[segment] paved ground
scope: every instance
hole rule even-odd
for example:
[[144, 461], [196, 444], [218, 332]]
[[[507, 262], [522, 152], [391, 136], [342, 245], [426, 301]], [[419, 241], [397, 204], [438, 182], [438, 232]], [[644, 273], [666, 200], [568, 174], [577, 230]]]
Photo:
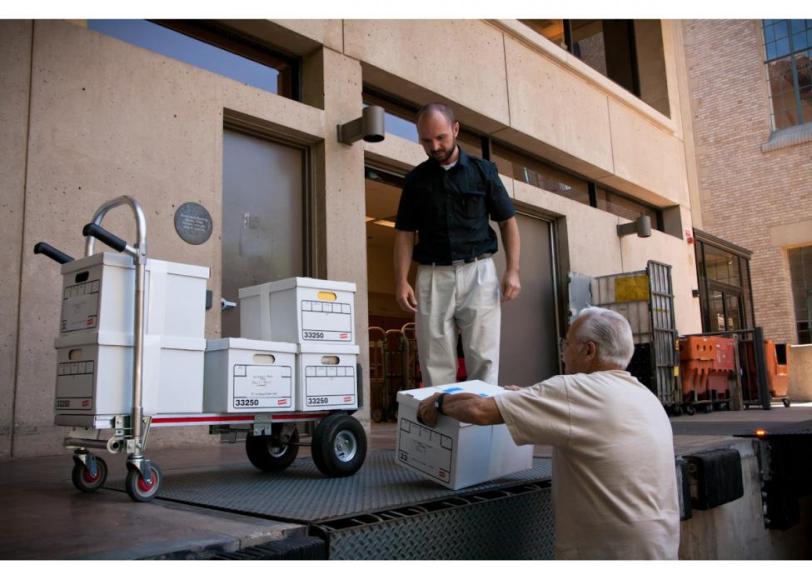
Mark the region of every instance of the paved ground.
[[[58, 456], [0, 462], [0, 560], [54, 559], [133, 559], [173, 553], [176, 557], [205, 550], [233, 550], [274, 540], [290, 534], [306, 534], [304, 526], [156, 500], [149, 504], [135, 504], [122, 492], [102, 490], [94, 494], [81, 494], [69, 482], [72, 463], [70, 452]], [[732, 434], [752, 431], [757, 427], [776, 429], [789, 423], [812, 426], [812, 404], [793, 404], [791, 408], [775, 407], [771, 410], [726, 411], [672, 418], [676, 452], [680, 454], [730, 444]], [[165, 477], [206, 469], [214, 470], [248, 464], [241, 444], [187, 449], [151, 450], [148, 456], [161, 466]], [[395, 424], [374, 424], [369, 442], [370, 449], [395, 449]], [[106, 456], [112, 475], [124, 473], [124, 456]], [[550, 447], [537, 446], [535, 452], [536, 457], [550, 457]], [[303, 447], [301, 455], [308, 456], [308, 450]]]

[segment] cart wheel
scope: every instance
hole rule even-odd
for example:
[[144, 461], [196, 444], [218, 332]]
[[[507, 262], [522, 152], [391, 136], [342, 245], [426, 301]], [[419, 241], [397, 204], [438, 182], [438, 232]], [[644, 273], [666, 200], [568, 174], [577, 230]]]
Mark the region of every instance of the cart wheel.
[[783, 398], [782, 401], [784, 407], [789, 408], [791, 405], [791, 400], [788, 398]]
[[271, 435], [256, 436], [250, 433], [246, 439], [246, 451], [249, 461], [257, 468], [266, 472], [284, 471], [295, 459], [299, 449], [298, 445], [299, 437], [296, 428], [292, 432], [288, 444], [282, 444], [278, 439], [281, 426], [277, 429], [278, 424], [273, 426]]
[[685, 407], [685, 411], [686, 415], [691, 416], [695, 415], [696, 411], [696, 409], [691, 405], [686, 405]]
[[107, 478], [108, 470], [105, 461], [99, 457], [95, 457], [96, 467], [96, 473], [93, 475], [83, 462], [76, 460], [72, 471], [72, 481], [75, 487], [79, 490], [87, 493], [94, 492], [102, 486]]
[[139, 470], [128, 465], [128, 471], [125, 482], [126, 491], [134, 501], [143, 502], [149, 502], [155, 497], [162, 481], [162, 475], [157, 465], [151, 463], [151, 484], [147, 484]]
[[671, 408], [671, 413], [672, 415], [677, 417], [682, 415], [682, 408], [678, 405], [673, 405]]
[[311, 455], [316, 466], [324, 475], [340, 477], [352, 475], [359, 470], [365, 459], [367, 445], [366, 436], [362, 426], [355, 418], [345, 414], [333, 414], [320, 421], [314, 432], [311, 450]]

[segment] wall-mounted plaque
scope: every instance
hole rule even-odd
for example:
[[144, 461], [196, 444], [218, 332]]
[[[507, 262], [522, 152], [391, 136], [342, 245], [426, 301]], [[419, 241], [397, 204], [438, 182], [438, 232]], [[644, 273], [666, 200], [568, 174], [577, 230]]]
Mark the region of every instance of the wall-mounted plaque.
[[181, 205], [175, 212], [174, 221], [175, 228], [179, 236], [188, 243], [194, 245], [198, 245], [207, 241], [211, 235], [212, 231], [212, 219], [205, 207], [200, 204], [193, 202], [188, 202]]

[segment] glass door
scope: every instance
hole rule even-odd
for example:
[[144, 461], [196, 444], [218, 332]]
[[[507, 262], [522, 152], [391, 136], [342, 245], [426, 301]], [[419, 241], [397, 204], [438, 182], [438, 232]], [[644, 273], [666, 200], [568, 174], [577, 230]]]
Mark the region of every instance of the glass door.
[[719, 285], [711, 283], [709, 285], [709, 319], [711, 332], [727, 332], [744, 328], [743, 319], [743, 302], [741, 293], [738, 289], [723, 288]]

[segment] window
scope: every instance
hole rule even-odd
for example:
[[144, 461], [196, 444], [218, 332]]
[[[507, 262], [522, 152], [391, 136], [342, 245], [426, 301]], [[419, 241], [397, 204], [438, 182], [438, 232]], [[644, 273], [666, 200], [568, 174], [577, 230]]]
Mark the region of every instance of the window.
[[750, 252], [694, 228], [696, 243], [695, 247], [703, 332], [723, 332], [751, 328], [755, 325], [749, 269]]
[[[400, 137], [419, 144], [416, 122], [417, 112], [420, 107], [397, 100], [368, 87], [363, 90], [363, 105], [377, 105], [383, 107], [385, 111], [385, 127], [386, 133]], [[458, 140], [463, 146], [466, 152], [477, 157], [483, 157], [483, 138], [479, 135], [461, 128]]]
[[590, 204], [589, 186], [588, 182], [558, 169], [542, 161], [512, 150], [502, 145], [493, 143], [491, 159], [497, 166], [500, 173], [507, 176], [545, 190], [588, 205]]
[[634, 221], [642, 215], [648, 215], [651, 219], [652, 227], [663, 232], [661, 211], [657, 208], [614, 192], [544, 161], [515, 150], [500, 143], [494, 142], [491, 148], [492, 154], [490, 158], [496, 165], [501, 174], [567, 198]]
[[298, 98], [298, 61], [277, 52], [255, 39], [250, 39], [228, 29], [224, 24], [206, 21], [188, 21], [172, 20], [156, 22], [141, 20], [89, 20], [87, 25], [90, 29], [192, 65], [233, 79], [263, 90], [294, 99]]
[[788, 250], [788, 254], [797, 332], [797, 337], [800, 344], [812, 344], [812, 246]]
[[385, 127], [386, 133], [414, 142], [419, 142], [416, 124], [416, 114], [419, 107], [410, 107], [384, 97], [376, 93], [365, 89], [363, 93], [363, 101], [364, 105], [377, 105], [383, 107], [385, 111]]
[[[641, 215], [651, 216], [652, 227], [660, 231], [664, 230], [661, 210], [609, 190], [542, 159], [532, 156], [484, 136], [462, 129], [457, 139], [469, 154], [495, 162], [500, 174], [576, 201], [634, 221]], [[363, 94], [364, 105], [377, 105], [385, 108], [386, 132], [418, 143], [416, 124], [417, 106], [390, 97], [373, 88], [365, 87]]]
[[608, 190], [602, 187], [596, 187], [596, 200], [595, 207], [633, 221], [643, 215], [650, 216], [652, 227], [662, 231], [663, 227], [661, 222], [660, 211], [656, 208], [647, 205], [640, 202]]
[[670, 116], [661, 24], [659, 20], [551, 20], [539, 19], [535, 20], [521, 20], [521, 22], [566, 50], [603, 75], [612, 80], [666, 116]]
[[772, 106], [773, 128], [777, 130], [812, 122], [812, 20], [763, 20], [763, 30], [766, 61]]
[[737, 256], [731, 253], [707, 244], [704, 251], [704, 257], [705, 273], [708, 279], [737, 287], [741, 285], [740, 266]]

